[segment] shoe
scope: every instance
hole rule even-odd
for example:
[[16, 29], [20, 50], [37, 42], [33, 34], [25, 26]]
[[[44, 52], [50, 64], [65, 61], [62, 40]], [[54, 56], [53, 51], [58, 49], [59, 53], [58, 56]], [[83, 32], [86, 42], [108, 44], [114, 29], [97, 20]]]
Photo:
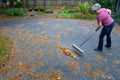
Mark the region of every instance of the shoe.
[[104, 47], [110, 48], [111, 46], [104, 45], [106, 46]]
[[93, 50], [95, 51], [102, 51], [102, 50], [97, 48], [95, 49]]

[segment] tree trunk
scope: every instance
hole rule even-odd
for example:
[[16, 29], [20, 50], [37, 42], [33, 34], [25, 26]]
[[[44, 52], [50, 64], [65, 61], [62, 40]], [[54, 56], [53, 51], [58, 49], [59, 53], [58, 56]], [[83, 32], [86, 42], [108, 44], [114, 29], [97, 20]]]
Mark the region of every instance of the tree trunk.
[[9, 0], [10, 4], [10, 7], [14, 7], [14, 0]]
[[2, 7], [5, 8], [6, 8], [6, 6], [7, 0], [2, 0]]
[[115, 12], [119, 11], [117, 10], [120, 9], [120, 0], [115, 0], [115, 5], [114, 12]]

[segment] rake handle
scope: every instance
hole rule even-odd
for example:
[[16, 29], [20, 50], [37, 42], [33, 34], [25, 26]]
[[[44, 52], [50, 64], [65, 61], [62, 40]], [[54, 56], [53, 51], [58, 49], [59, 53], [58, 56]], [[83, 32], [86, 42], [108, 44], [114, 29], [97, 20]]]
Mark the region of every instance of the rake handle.
[[80, 46], [80, 47], [88, 40], [94, 35], [94, 33], [90, 35]]

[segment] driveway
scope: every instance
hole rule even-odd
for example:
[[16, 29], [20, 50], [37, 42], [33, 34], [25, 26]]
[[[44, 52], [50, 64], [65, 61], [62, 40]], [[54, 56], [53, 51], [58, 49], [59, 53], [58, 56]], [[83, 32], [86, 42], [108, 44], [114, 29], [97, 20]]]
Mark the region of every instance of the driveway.
[[[2, 70], [0, 70], [0, 78], [2, 78], [2, 80], [120, 80], [120, 48], [119, 50], [120, 45], [119, 40], [120, 42], [120, 36], [112, 31], [112, 48], [108, 49], [104, 47], [103, 51], [97, 52], [93, 49], [97, 47], [100, 30], [87, 41], [84, 45], [80, 47], [85, 52], [82, 54], [77, 52], [72, 48], [72, 44], [76, 44], [78, 46], [91, 35], [96, 27], [97, 24], [95, 20], [91, 21], [89, 20], [85, 20], [63, 19], [49, 19], [41, 18], [37, 19], [29, 18], [27, 19], [10, 19], [2, 21], [0, 21], [0, 34], [10, 36], [13, 41], [14, 45], [13, 50], [12, 48], [11, 54], [12, 54], [8, 63], [4, 66]], [[69, 48], [70, 48], [73, 53], [77, 58], [78, 59], [75, 59], [71, 57], [61, 53], [61, 51], [58, 46], [63, 46]], [[104, 43], [105, 45], [105, 41], [104, 39]]]

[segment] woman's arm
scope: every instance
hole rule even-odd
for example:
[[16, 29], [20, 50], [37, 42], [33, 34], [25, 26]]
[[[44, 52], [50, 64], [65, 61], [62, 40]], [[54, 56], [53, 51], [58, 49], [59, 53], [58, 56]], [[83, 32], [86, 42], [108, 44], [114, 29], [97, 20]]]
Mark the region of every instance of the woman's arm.
[[107, 9], [109, 15], [111, 15], [111, 13], [112, 13], [110, 9]]
[[94, 30], [97, 31], [102, 27], [102, 22], [100, 22], [102, 21], [98, 22], [98, 27]]

